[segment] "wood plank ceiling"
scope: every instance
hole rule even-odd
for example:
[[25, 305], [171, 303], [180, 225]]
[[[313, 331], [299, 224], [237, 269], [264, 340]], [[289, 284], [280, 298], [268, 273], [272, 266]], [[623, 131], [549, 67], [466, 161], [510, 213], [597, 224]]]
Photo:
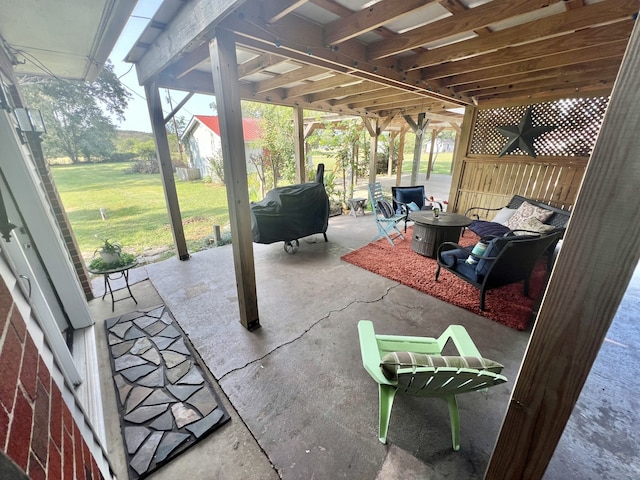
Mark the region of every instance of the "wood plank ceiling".
[[[240, 90], [242, 99], [278, 103], [336, 114], [381, 117], [426, 113], [435, 120], [459, 119], [459, 107], [471, 104], [483, 106], [522, 103], [579, 95], [609, 94], [618, 71], [635, 19], [639, 4], [637, 0], [378, 0], [246, 0], [235, 7], [155, 75], [159, 87], [213, 94], [208, 43], [218, 29], [232, 31], [236, 39]], [[128, 56], [127, 61], [137, 62], [185, 4], [174, 0], [166, 0]]]

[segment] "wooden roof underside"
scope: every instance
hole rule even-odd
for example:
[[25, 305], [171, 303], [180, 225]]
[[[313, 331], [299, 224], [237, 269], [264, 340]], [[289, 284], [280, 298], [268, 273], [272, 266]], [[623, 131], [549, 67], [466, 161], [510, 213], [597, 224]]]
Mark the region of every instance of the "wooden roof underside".
[[356, 0], [194, 0], [190, 2], [166, 0], [126, 59], [136, 64], [140, 83], [156, 78], [158, 87], [213, 94], [208, 42], [221, 29], [235, 33], [241, 98], [301, 107], [334, 114], [382, 117], [426, 113], [435, 121], [460, 121], [459, 106], [520, 104], [578, 95], [608, 95], [613, 85], [638, 11], [638, 0], [491, 0], [386, 0], [376, 1]]

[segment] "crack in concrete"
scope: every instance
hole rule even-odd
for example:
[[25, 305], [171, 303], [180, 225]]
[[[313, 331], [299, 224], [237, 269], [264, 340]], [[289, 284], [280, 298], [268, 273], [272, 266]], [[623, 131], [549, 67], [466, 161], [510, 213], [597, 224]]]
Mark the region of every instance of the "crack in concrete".
[[372, 300], [366, 301], [357, 300], [350, 302], [342, 308], [331, 310], [324, 316], [317, 320], [296, 337], [276, 347], [261, 357], [251, 361], [240, 367], [235, 368], [227, 372], [216, 380], [218, 386], [220, 390], [224, 395], [230, 406], [234, 409], [236, 414], [247, 430], [264, 456], [280, 479], [283, 479], [281, 471], [274, 463], [269, 454], [261, 444], [249, 425], [241, 416], [230, 397], [225, 391], [221, 383], [227, 375], [242, 370], [250, 365], [263, 360], [276, 351], [283, 347], [291, 344], [300, 339], [312, 329], [323, 321], [327, 319], [334, 313], [344, 311], [354, 304], [363, 303], [365, 304], [378, 302], [382, 300], [389, 294], [391, 290], [401, 286], [400, 282], [386, 288], [385, 292], [378, 298]]
[[230, 374], [241, 370], [255, 363], [263, 360], [281, 348], [292, 344], [300, 339], [324, 320], [328, 319], [333, 313], [341, 312], [347, 309], [353, 305], [361, 303], [364, 304], [376, 303], [382, 300], [389, 294], [391, 290], [401, 286], [400, 282], [386, 288], [386, 291], [378, 298], [366, 301], [360, 300], [356, 300], [352, 301], [343, 307], [342, 308], [330, 310], [327, 314], [313, 323], [298, 336], [277, 346], [265, 354], [263, 356], [248, 362], [244, 365], [228, 371], [217, 380], [221, 382], [224, 378]]

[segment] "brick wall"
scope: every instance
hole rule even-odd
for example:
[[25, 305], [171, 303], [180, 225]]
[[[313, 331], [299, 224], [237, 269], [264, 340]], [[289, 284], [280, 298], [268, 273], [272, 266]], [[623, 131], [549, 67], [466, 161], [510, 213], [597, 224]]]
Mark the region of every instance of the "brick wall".
[[82, 258], [77, 240], [71, 228], [70, 222], [66, 213], [49, 167], [44, 157], [41, 146], [41, 138], [38, 133], [27, 132], [29, 147], [44, 189], [58, 225], [63, 236], [65, 245], [69, 253], [82, 288], [86, 298], [90, 300], [94, 298], [88, 271]]
[[61, 391], [53, 380], [29, 333], [25, 322], [16, 306], [4, 280], [0, 279], [0, 449], [18, 467], [34, 480], [46, 479], [51, 480], [63, 479], [96, 480], [103, 478], [63, 398]]

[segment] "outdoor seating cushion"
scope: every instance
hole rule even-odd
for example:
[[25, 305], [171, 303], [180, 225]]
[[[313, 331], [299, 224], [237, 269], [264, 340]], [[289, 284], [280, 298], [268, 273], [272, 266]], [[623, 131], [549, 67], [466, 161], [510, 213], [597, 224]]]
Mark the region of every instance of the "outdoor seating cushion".
[[405, 187], [399, 188], [395, 190], [395, 200], [401, 203], [408, 204], [412, 202], [416, 204], [420, 210], [424, 204], [424, 186], [418, 186], [416, 187]]
[[515, 239], [521, 240], [528, 238], [534, 238], [537, 236], [529, 234], [516, 237], [512, 236], [502, 236], [491, 239], [483, 255], [476, 264], [470, 264], [466, 262], [471, 251], [471, 247], [464, 249], [454, 249], [442, 252], [440, 255], [441, 261], [449, 268], [454, 270], [463, 276], [477, 283], [481, 283], [486, 275], [489, 271], [495, 259], [507, 243]]
[[472, 249], [471, 247], [464, 249], [453, 249], [442, 252], [440, 258], [443, 263], [460, 274], [474, 281], [477, 281], [477, 276], [476, 272], [477, 266], [476, 264], [468, 264], [466, 261]]
[[548, 233], [553, 231], [556, 227], [542, 223], [539, 219], [532, 217], [521, 223], [518, 230], [514, 230], [515, 235], [526, 235], [530, 232]]
[[386, 200], [382, 199], [384, 200], [379, 200], [377, 203], [378, 208], [382, 214], [385, 218], [390, 218], [394, 216], [394, 213], [393, 208], [390, 202]]
[[517, 209], [513, 208], [504, 207], [496, 214], [492, 221], [500, 224], [505, 225], [512, 216], [513, 216]]
[[468, 228], [475, 233], [481, 237], [488, 236], [501, 236], [510, 231], [510, 228], [502, 224], [491, 221], [477, 220], [473, 220]]
[[528, 234], [516, 237], [512, 235], [494, 238], [489, 243], [483, 256], [488, 258], [481, 259], [477, 264], [475, 274], [476, 274], [475, 278], [477, 282], [481, 282], [490, 270], [495, 259], [509, 241], [516, 240], [522, 240], [530, 238], [536, 238], [540, 236]]
[[552, 211], [533, 205], [525, 201], [523, 201], [516, 211], [506, 223], [506, 225], [511, 230], [524, 229], [521, 225], [533, 217], [543, 223], [553, 215]]
[[390, 380], [397, 380], [398, 372], [399, 369], [410, 368], [414, 369], [424, 367], [430, 367], [435, 369], [443, 367], [456, 368], [464, 368], [478, 370], [483, 370], [500, 374], [504, 366], [499, 363], [482, 357], [468, 356], [448, 356], [432, 355], [409, 352], [390, 352], [382, 357], [380, 366], [385, 377]]

